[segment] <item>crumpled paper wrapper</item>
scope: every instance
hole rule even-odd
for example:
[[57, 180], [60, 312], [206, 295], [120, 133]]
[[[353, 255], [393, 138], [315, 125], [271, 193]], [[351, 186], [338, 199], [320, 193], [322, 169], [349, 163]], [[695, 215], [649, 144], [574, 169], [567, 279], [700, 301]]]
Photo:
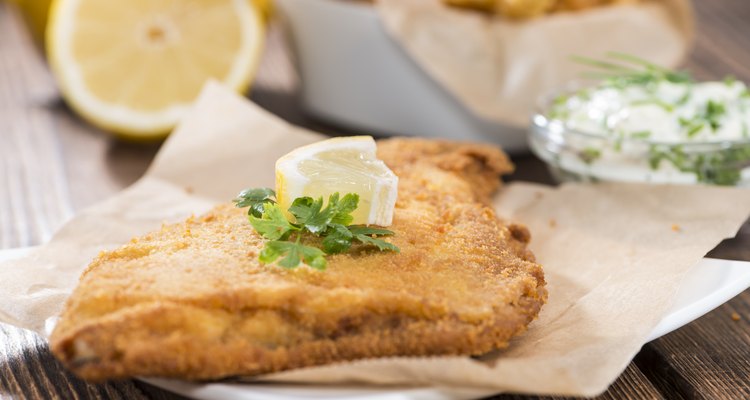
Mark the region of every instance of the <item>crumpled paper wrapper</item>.
[[475, 114], [489, 120], [525, 127], [539, 96], [581, 77], [581, 73], [593, 69], [570, 61], [573, 55], [601, 58], [608, 52], [619, 52], [634, 55], [668, 67], [674, 67], [684, 58], [692, 38], [693, 18], [689, 0], [645, 0], [641, 3], [598, 7], [578, 12], [561, 12], [527, 20], [516, 21], [447, 6], [440, 0], [377, 0], [375, 4], [386, 30], [428, 74]]
[[[429, 385], [546, 394], [593, 395], [605, 390], [625, 368], [672, 303], [684, 273], [721, 240], [734, 235], [750, 211], [750, 190], [691, 186], [597, 185], [571, 184], [556, 188], [520, 183], [505, 187], [493, 201], [502, 216], [528, 225], [533, 235], [532, 248], [544, 266], [550, 297], [537, 320], [505, 350], [481, 357], [383, 358], [296, 370], [260, 377], [264, 381], [291, 382]], [[274, 185], [274, 161], [292, 148], [324, 138], [319, 134], [293, 127], [214, 83], [208, 85], [185, 120], [166, 142], [146, 175], [136, 184], [116, 196], [80, 213], [55, 235], [52, 241], [23, 259], [0, 264], [0, 320], [46, 334], [85, 266], [100, 250], [114, 248], [134, 237], [158, 228], [164, 222], [177, 222], [189, 215], [202, 213], [216, 203], [229, 201], [242, 187]]]

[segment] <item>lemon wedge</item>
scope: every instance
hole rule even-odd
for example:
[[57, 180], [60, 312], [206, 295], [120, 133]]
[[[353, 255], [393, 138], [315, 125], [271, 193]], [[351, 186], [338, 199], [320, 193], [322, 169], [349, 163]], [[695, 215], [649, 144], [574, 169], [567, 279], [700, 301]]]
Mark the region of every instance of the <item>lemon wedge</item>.
[[376, 155], [376, 143], [371, 136], [355, 136], [329, 139], [298, 148], [280, 158], [276, 163], [276, 179], [277, 199], [282, 209], [287, 210], [295, 198], [307, 196], [327, 200], [329, 195], [337, 192], [342, 196], [348, 193], [357, 193], [359, 197], [359, 206], [352, 214], [354, 224], [369, 224], [383, 226], [391, 225], [397, 196], [398, 178]]
[[253, 0], [188, 0], [174, 1], [160, 0], [138, 1], [104, 0], [55, 0], [51, 7], [46, 34], [47, 56], [65, 100], [86, 119], [98, 126], [130, 138], [143, 139], [163, 137], [175, 126], [208, 79], [216, 79], [238, 92], [246, 90], [252, 79], [260, 59], [265, 27]]

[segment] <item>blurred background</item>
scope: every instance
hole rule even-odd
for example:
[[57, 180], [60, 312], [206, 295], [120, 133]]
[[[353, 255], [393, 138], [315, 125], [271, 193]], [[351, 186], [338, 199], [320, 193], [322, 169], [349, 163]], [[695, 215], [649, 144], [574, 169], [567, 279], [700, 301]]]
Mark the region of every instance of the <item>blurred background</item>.
[[[423, 89], [426, 103], [440, 97], [441, 101], [427, 109], [385, 109], [383, 102], [399, 100], [387, 88], [375, 93], [358, 88], [345, 93], [333, 82], [320, 82], [333, 77], [320, 69], [337, 71], [341, 80], [366, 82], [375, 78], [357, 72], [364, 54], [387, 51], [399, 53], [402, 60], [384, 59], [370, 68], [385, 71], [400, 79], [391, 67], [402, 63], [409, 74], [422, 74], [420, 70], [378, 24], [373, 25], [383, 38], [366, 37], [372, 32], [352, 34], [348, 43], [329, 43], [309, 37], [313, 32], [322, 38], [378, 20], [371, 2], [324, 0], [283, 0], [276, 4], [269, 0], [198, 2], [144, 2], [65, 0], [50, 1], [42, 0], [5, 0], [0, 3], [0, 211], [0, 249], [41, 244], [73, 213], [130, 185], [144, 173], [168, 133], [207, 78], [218, 79], [266, 109], [295, 124], [333, 135], [364, 134], [432, 135], [434, 129], [414, 127], [414, 121], [433, 121], [455, 113], [444, 123], [466, 128], [435, 136], [484, 140], [506, 145], [505, 137], [512, 137], [511, 149], [522, 179], [550, 181], [546, 171], [524, 148], [525, 128], [512, 124], [489, 122], [475, 116], [446, 90], [429, 78], [413, 78], [423, 86], [407, 94]], [[720, 79], [729, 74], [747, 82], [750, 78], [750, 4], [743, 0], [718, 0], [709, 2], [694, 2], [695, 35], [686, 42], [690, 50], [680, 64], [700, 79]], [[621, 7], [608, 1], [539, 2], [541, 8], [512, 9], [490, 1], [458, 2], [457, 12], [504, 20], [513, 25], [534, 24], [559, 12], [571, 18], [608, 7]], [[345, 95], [360, 99], [341, 116], [340, 97]], [[307, 19], [318, 23], [302, 27], [294, 9], [305, 9]], [[341, 58], [341, 45], [359, 48], [349, 61]], [[335, 29], [320, 21], [332, 13], [340, 19]], [[402, 115], [407, 122], [393, 125]], [[489, 130], [494, 136], [476, 137]], [[338, 94], [325, 98], [326, 91]]]

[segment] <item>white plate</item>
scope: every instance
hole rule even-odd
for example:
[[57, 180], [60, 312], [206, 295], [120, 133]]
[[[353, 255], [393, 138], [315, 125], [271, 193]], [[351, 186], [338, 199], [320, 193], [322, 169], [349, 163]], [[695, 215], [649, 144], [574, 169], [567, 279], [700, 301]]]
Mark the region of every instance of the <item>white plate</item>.
[[[483, 389], [467, 389], [463, 390], [439, 388], [389, 387], [385, 388], [356, 386], [342, 387], [332, 387], [305, 385], [247, 384], [233, 383], [213, 383], [199, 384], [173, 380], [153, 379], [141, 379], [149, 383], [186, 396], [198, 399], [216, 399], [220, 398], [266, 400], [274, 400], [291, 398], [306, 399], [352, 399], [385, 400], [469, 399], [492, 395], [494, 392]], [[750, 262], [704, 258], [689, 272], [678, 293], [675, 305], [649, 335], [649, 341], [673, 331], [702, 316], [750, 287]], [[0, 250], [0, 262], [24, 256], [30, 249], [22, 249]]]

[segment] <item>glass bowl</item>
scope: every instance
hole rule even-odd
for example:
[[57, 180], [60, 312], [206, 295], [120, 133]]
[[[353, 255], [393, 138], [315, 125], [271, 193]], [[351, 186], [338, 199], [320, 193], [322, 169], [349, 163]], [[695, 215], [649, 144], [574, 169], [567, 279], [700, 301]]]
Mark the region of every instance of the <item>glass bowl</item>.
[[683, 142], [662, 142], [650, 139], [620, 138], [572, 129], [563, 121], [549, 115], [554, 101], [559, 95], [572, 93], [577, 84], [563, 91], [558, 91], [542, 98], [531, 120], [529, 141], [532, 152], [546, 162], [553, 176], [559, 181], [601, 181], [642, 182], [666, 184], [705, 184], [750, 187], [750, 140], [687, 141]]

